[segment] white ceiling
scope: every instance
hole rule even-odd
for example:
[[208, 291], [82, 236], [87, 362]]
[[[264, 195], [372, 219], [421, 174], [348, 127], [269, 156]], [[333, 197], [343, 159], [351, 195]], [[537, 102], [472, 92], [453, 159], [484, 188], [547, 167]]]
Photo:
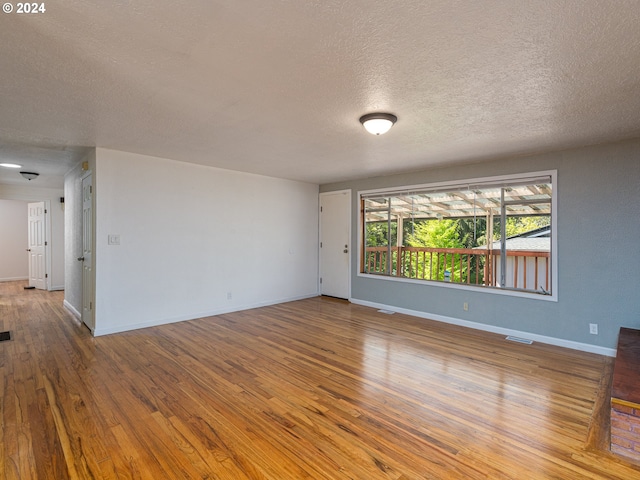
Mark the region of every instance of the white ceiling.
[[[640, 1], [607, 0], [467, 0], [407, 0], [400, 2], [369, 0], [196, 0], [181, 2], [163, 0], [111, 1], [72, 0], [46, 3], [45, 14], [0, 14], [0, 161], [16, 161], [43, 174], [30, 185], [60, 182], [63, 174], [83, 154], [83, 147], [98, 146], [260, 174], [323, 183], [417, 169], [454, 162], [468, 162], [554, 150], [640, 136]], [[374, 110], [394, 113], [400, 119], [389, 133], [378, 138], [365, 133], [357, 118]], [[16, 172], [0, 168], [0, 183], [25, 183]]]

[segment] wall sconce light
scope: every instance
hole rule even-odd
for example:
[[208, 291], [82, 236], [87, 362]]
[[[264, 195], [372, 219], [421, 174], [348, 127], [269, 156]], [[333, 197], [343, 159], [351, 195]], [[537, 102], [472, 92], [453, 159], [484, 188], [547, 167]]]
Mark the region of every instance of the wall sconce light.
[[361, 116], [359, 120], [368, 132], [374, 135], [380, 135], [386, 133], [395, 123], [398, 119], [395, 115], [387, 113], [372, 113]]
[[20, 174], [26, 179], [30, 181], [38, 177], [40, 173], [32, 172], [21, 171]]

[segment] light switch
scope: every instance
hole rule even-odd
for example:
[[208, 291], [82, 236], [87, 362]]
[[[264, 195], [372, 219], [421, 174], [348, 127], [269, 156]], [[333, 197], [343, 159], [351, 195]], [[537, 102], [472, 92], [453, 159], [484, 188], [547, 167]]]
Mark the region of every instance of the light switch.
[[108, 237], [108, 244], [111, 245], [120, 245], [120, 235], [118, 234], [109, 234]]

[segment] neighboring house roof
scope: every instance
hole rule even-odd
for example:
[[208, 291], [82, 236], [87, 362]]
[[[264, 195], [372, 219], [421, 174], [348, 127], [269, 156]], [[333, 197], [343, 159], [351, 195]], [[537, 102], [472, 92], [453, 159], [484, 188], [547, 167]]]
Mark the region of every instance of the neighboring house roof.
[[[506, 243], [506, 250], [523, 251], [527, 251], [550, 252], [550, 227], [546, 226], [507, 238]], [[492, 244], [491, 248], [498, 251], [501, 247], [500, 242], [498, 241]], [[478, 249], [486, 249], [486, 246], [481, 246], [474, 248]]]
[[[550, 238], [548, 237], [528, 238], [517, 237], [513, 238], [506, 239], [506, 250], [525, 251], [542, 251], [546, 252], [550, 251]], [[492, 248], [497, 250], [501, 249], [500, 242], [493, 242]]]
[[522, 233], [508, 238], [507, 240], [514, 238], [520, 238], [525, 237], [523, 238], [546, 237], [550, 237], [551, 233], [551, 226], [545, 226], [539, 228]]

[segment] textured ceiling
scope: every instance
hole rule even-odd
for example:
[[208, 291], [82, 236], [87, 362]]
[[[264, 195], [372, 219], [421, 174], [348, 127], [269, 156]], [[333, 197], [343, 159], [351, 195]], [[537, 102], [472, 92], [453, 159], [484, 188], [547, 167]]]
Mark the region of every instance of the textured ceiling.
[[[358, 0], [163, 1], [67, 1], [46, 3], [45, 14], [0, 14], [0, 161], [16, 160], [44, 171], [40, 182], [57, 182], [88, 146], [97, 146], [285, 178], [322, 183], [418, 169], [445, 163], [479, 161], [505, 156], [535, 153], [640, 136], [640, 1], [604, 0], [527, 1], [509, 0], [409, 0], [401, 2]], [[366, 133], [357, 120], [362, 114], [384, 110], [398, 115], [398, 122], [388, 134], [376, 138]], [[25, 182], [14, 173], [0, 169], [0, 183]]]

